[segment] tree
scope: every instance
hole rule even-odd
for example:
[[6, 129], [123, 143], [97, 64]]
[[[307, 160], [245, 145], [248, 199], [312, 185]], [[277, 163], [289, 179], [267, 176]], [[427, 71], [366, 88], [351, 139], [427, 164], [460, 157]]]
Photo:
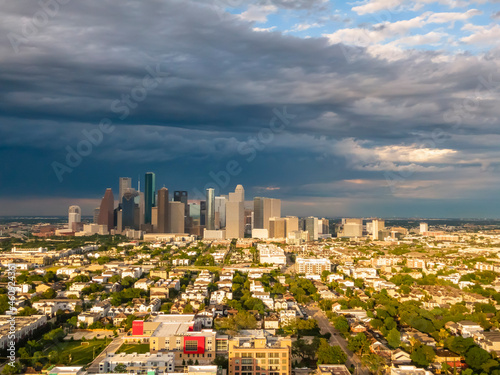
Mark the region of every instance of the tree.
[[363, 279], [359, 278], [357, 279], [355, 279], [354, 284], [356, 288], [362, 289], [364, 287], [364, 283]]
[[385, 368], [386, 362], [384, 358], [378, 355], [373, 353], [373, 354], [364, 355], [361, 359], [362, 365], [368, 368], [372, 374], [380, 375], [385, 373]]
[[121, 280], [121, 276], [117, 274], [118, 275], [113, 275], [109, 280], [110, 283], [115, 283], [120, 281]]
[[212, 364], [222, 368], [224, 369], [228, 369], [228, 363], [229, 363], [228, 359], [223, 356], [218, 355], [215, 358], [212, 362]]
[[355, 336], [350, 336], [348, 339], [348, 349], [356, 353], [361, 355], [369, 350], [369, 342], [365, 334], [363, 333], [359, 333]]
[[347, 356], [342, 349], [338, 346], [331, 346], [326, 339], [321, 338], [319, 346], [317, 351], [318, 359], [318, 364], [342, 364], [346, 362]]
[[57, 351], [50, 351], [48, 355], [48, 359], [50, 363], [55, 364], [58, 362], [59, 356]]
[[394, 349], [399, 347], [401, 343], [401, 341], [400, 332], [395, 328], [394, 328], [390, 330], [387, 336], [387, 340], [389, 345]]
[[375, 318], [370, 321], [370, 323], [371, 327], [375, 330], [379, 330], [384, 326], [384, 322], [382, 320]]
[[25, 366], [29, 365], [30, 363], [30, 358], [31, 356], [29, 352], [27, 351], [25, 347], [21, 347], [18, 351], [18, 354], [20, 358], [20, 362]]
[[54, 289], [50, 288], [49, 288], [44, 292], [42, 294], [42, 298], [45, 299], [52, 299], [56, 297], [57, 295], [57, 294]]
[[316, 352], [319, 346], [320, 339], [316, 336], [312, 344], [310, 344], [304, 340], [299, 338], [294, 342], [292, 344], [292, 354], [299, 357], [303, 360], [315, 360]]
[[427, 366], [433, 361], [435, 357], [435, 353], [432, 347], [431, 346], [423, 345], [417, 345], [412, 352], [410, 357], [412, 361], [421, 366]]
[[193, 312], [194, 310], [193, 306], [189, 303], [184, 307], [183, 312], [183, 314], [188, 314]]
[[71, 362], [71, 354], [67, 352], [64, 352], [59, 354], [59, 362], [65, 365], [69, 365]]
[[12, 365], [9, 363], [3, 367], [2, 374], [5, 375], [16, 375], [20, 373], [22, 373], [20, 364], [16, 362]]
[[475, 343], [473, 338], [472, 337], [466, 338], [461, 337], [463, 336], [456, 336], [454, 337], [450, 337], [447, 339], [445, 341], [446, 346], [453, 352], [457, 353], [461, 355], [465, 355], [465, 354], [471, 347], [475, 346]]
[[481, 369], [482, 365], [486, 363], [491, 357], [489, 353], [485, 350], [477, 346], [474, 346], [468, 350], [465, 356], [465, 360], [466, 364], [470, 366], [472, 368], [477, 370]]
[[345, 333], [349, 332], [350, 327], [349, 324], [347, 320], [344, 316], [340, 316], [335, 319], [334, 326], [336, 329], [342, 333], [347, 334]]
[[127, 366], [125, 364], [119, 363], [121, 364], [116, 365], [114, 369], [114, 373], [125, 373], [127, 370]]

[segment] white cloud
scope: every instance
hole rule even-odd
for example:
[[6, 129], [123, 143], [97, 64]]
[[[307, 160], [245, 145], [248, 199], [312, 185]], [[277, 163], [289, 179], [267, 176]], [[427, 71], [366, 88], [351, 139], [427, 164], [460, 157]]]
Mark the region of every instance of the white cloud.
[[414, 28], [419, 28], [425, 25], [426, 14], [419, 16], [408, 20], [404, 20], [393, 22], [385, 22], [374, 25], [373, 29], [355, 28], [345, 29], [341, 29], [331, 34], [323, 34], [332, 44], [341, 43], [366, 47], [373, 44], [382, 42], [390, 38], [400, 35], [404, 35]]
[[275, 30], [276, 28], [276, 26], [274, 26], [267, 28], [263, 28], [255, 27], [254, 26], [253, 31], [260, 32], [271, 32]]
[[[367, 142], [361, 141], [352, 138], [348, 138], [340, 141], [335, 144], [333, 150], [334, 154], [345, 157], [348, 167], [354, 170], [365, 171], [401, 171], [413, 173], [418, 172], [440, 172], [453, 170], [454, 158], [457, 154], [456, 150], [422, 147], [418, 144], [406, 145], [394, 145], [371, 147], [367, 147]], [[450, 165], [438, 166], [432, 164], [448, 164]]]
[[429, 16], [427, 23], [444, 23], [453, 22], [461, 20], [466, 20], [472, 17], [483, 14], [481, 10], [475, 9], [470, 9], [464, 13], [456, 12], [449, 12], [435, 13]]
[[300, 23], [302, 24], [297, 24], [292, 27], [293, 28], [287, 31], [294, 32], [298, 32], [307, 30], [311, 28], [316, 28], [322, 26], [318, 23], [311, 23], [313, 24], [305, 23]]
[[393, 9], [403, 4], [406, 0], [371, 0], [364, 4], [359, 6], [353, 7], [352, 10], [360, 15], [363, 15], [378, 12], [382, 10]]
[[[463, 13], [455, 12], [444, 12], [440, 13], [426, 12], [419, 16], [410, 19], [393, 22], [388, 21], [376, 24], [371, 28], [351, 28], [341, 29], [329, 34], [322, 34], [328, 39], [331, 44], [341, 43], [363, 47], [372, 47], [370, 53], [374, 56], [381, 56], [387, 58], [389, 61], [401, 59], [403, 50], [398, 47], [405, 46], [412, 46], [438, 43], [444, 37], [448, 35], [440, 32], [433, 31], [426, 34], [412, 35], [406, 36], [416, 29], [420, 29], [429, 24], [440, 24], [458, 21], [464, 21], [472, 17], [482, 14], [481, 10], [471, 9]], [[390, 40], [394, 41], [387, 43]]]
[[382, 11], [391, 11], [399, 7], [403, 7], [408, 8], [414, 11], [418, 10], [427, 5], [436, 3], [450, 7], [448, 8], [453, 8], [470, 6], [472, 3], [483, 4], [487, 2], [487, 0], [419, 0], [412, 1], [406, 0], [370, 0], [363, 4], [352, 8], [353, 11], [360, 15], [375, 13]]
[[499, 44], [500, 25], [496, 24], [485, 26], [479, 26], [468, 24], [461, 29], [473, 32], [473, 34], [469, 36], [461, 38], [461, 41], [467, 44], [484, 45]]
[[415, 35], [404, 37], [395, 41], [389, 44], [395, 45], [406, 46], [410, 46], [425, 45], [434, 44], [440, 42], [442, 38], [449, 34], [444, 33], [434, 32], [430, 32], [423, 35]]
[[276, 13], [278, 9], [275, 5], [264, 5], [258, 6], [260, 5], [251, 4], [248, 9], [239, 15], [240, 18], [247, 21], [251, 21], [256, 22], [263, 23], [267, 22], [267, 17], [271, 14]]

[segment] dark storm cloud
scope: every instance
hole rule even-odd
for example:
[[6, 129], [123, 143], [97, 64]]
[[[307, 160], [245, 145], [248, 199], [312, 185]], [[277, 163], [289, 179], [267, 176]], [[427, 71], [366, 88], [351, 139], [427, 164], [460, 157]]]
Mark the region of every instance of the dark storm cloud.
[[[253, 186], [281, 186], [274, 193], [284, 197], [311, 196], [323, 197], [356, 194], [343, 180], [383, 180], [371, 193], [391, 194], [384, 184], [383, 168], [399, 168], [391, 164], [391, 144], [456, 150], [455, 159], [445, 161], [446, 166], [468, 166], [467, 159], [479, 166], [482, 159], [494, 164], [496, 146], [484, 144], [498, 134], [499, 108], [494, 97], [499, 85], [480, 89], [481, 99], [476, 99], [479, 76], [497, 83], [498, 51], [492, 51], [482, 58], [469, 55], [445, 56], [441, 52], [409, 51], [406, 58], [374, 57], [367, 49], [332, 45], [324, 38], [299, 39], [277, 33], [257, 33], [252, 30], [252, 25], [228, 14], [223, 17], [210, 5], [192, 1], [105, 1], [68, 2], [29, 36], [24, 30], [40, 9], [28, 1], [3, 1], [0, 25], [0, 157], [15, 162], [0, 169], [0, 193], [4, 196], [24, 196], [37, 181], [40, 194], [47, 196], [99, 197], [105, 187], [115, 185], [118, 175], [137, 176], [147, 170], [157, 171], [160, 180], [171, 188], [201, 187], [210, 181], [209, 173], [223, 169], [228, 160], [236, 159], [244, 169], [237, 182]], [[94, 130], [103, 117], [111, 118], [116, 129], [59, 184], [51, 167], [53, 161], [64, 162], [67, 147], [75, 147], [82, 138], [82, 130]], [[284, 106], [297, 117], [269, 144], [262, 148], [253, 162], [238, 150], [270, 125], [274, 109], [282, 111]], [[141, 85], [145, 74], [159, 68], [167, 76], [124, 116], [124, 98]], [[305, 1], [265, 0], [280, 8], [315, 10], [325, 6], [323, 1]], [[431, 180], [437, 173], [422, 167], [420, 177]], [[22, 36], [16, 50], [12, 45], [13, 35]], [[483, 141], [467, 142], [471, 134], [482, 136]], [[432, 132], [438, 128], [442, 134], [437, 141]], [[360, 194], [366, 194], [366, 184], [359, 184]], [[417, 157], [405, 163], [419, 163]]]

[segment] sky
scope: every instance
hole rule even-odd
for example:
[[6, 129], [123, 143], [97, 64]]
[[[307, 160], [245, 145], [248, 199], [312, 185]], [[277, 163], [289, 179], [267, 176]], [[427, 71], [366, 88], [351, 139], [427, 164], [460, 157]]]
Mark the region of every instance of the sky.
[[283, 199], [283, 214], [303, 216], [499, 218], [500, 154], [500, 0], [373, 0], [346, 2], [323, 0], [86, 0], [43, 0], [39, 2], [0, 0], [0, 215], [64, 215], [71, 204], [81, 205], [84, 215], [90, 215], [109, 186], [117, 193], [119, 177], [132, 177], [135, 185], [149, 170], [156, 173], [157, 187], [188, 191], [190, 198], [200, 198], [205, 188], [214, 187], [217, 194], [226, 194], [241, 183], [245, 188], [247, 201], [258, 195]]

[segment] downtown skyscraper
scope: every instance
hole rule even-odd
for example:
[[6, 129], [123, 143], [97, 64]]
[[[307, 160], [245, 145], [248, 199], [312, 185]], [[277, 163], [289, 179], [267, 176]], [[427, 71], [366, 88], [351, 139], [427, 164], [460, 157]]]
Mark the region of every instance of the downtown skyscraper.
[[269, 230], [269, 219], [274, 217], [281, 218], [281, 200], [279, 199], [259, 197], [254, 197], [254, 224], [253, 228], [258, 229], [265, 229]]
[[156, 206], [156, 178], [154, 172], [147, 172], [145, 175], [145, 193], [144, 191], [145, 205], [144, 220], [145, 224], [152, 224], [152, 208]]
[[169, 190], [164, 187], [158, 191], [158, 202], [157, 206], [158, 224], [156, 232], [159, 233], [168, 233], [169, 231]]
[[132, 178], [128, 177], [120, 177], [119, 180], [119, 195], [118, 199], [120, 203], [121, 203], [125, 190], [128, 189], [132, 188]]
[[114, 227], [114, 198], [113, 193], [111, 188], [108, 188], [105, 193], [104, 197], [102, 199], [99, 211], [98, 224], [107, 226], [108, 231], [111, 231]]
[[206, 229], [209, 230], [215, 230], [215, 190], [212, 188], [210, 188], [206, 190]]
[[238, 185], [236, 188], [234, 193], [230, 192], [228, 198], [228, 200], [225, 205], [226, 211], [226, 238], [230, 239], [233, 238], [244, 238], [245, 227], [244, 216], [244, 190], [242, 185]]

